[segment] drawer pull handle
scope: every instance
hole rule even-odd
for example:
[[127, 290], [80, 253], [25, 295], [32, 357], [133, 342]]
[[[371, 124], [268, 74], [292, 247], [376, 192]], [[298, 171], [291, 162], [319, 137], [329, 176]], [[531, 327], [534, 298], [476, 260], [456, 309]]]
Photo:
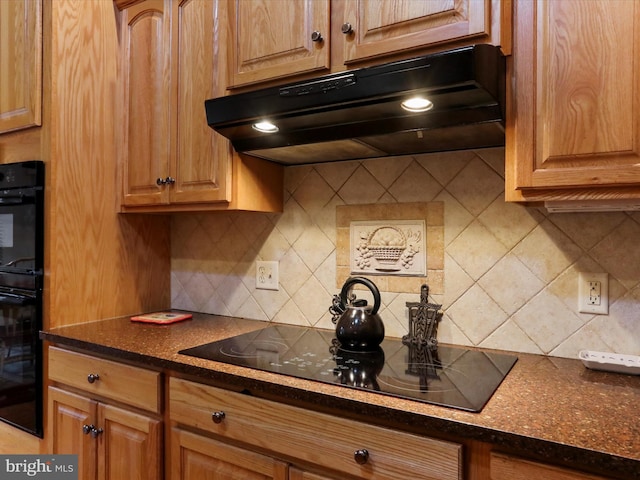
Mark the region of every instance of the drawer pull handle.
[[91, 433], [95, 428], [94, 425], [90, 425], [84, 424], [82, 428], [83, 430], [83, 434], [87, 435]]
[[224, 411], [217, 411], [212, 414], [212, 419], [214, 423], [219, 424], [224, 420], [225, 416], [225, 415]]
[[369, 458], [369, 454], [368, 450], [364, 449], [359, 449], [354, 452], [354, 458], [356, 462], [360, 465], [362, 465], [366, 464]]
[[99, 376], [98, 374], [89, 374], [87, 378], [87, 381], [91, 384], [92, 384], [101, 378]]
[[95, 427], [91, 430], [91, 434], [92, 438], [96, 438], [101, 434], [103, 433], [103, 429], [101, 428], [95, 428]]

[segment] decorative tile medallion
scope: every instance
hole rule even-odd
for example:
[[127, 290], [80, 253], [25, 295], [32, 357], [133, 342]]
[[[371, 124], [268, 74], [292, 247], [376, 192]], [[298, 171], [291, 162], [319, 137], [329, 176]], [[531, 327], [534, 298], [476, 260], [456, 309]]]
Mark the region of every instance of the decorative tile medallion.
[[372, 221], [356, 221], [350, 222], [350, 260], [351, 274], [426, 276], [426, 225], [424, 220], [412, 221], [404, 221], [388, 220], [384, 222]]
[[432, 294], [444, 294], [444, 202], [422, 202], [412, 203], [357, 205], [341, 205], [336, 207], [336, 285], [338, 289], [350, 275], [371, 276], [380, 290], [388, 292], [403, 292], [420, 291], [421, 286], [427, 283]]

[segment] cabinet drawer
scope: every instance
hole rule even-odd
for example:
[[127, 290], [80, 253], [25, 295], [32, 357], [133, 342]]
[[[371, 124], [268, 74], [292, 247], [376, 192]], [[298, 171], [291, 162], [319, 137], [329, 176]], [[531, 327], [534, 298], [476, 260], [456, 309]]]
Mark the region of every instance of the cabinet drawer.
[[[153, 412], [158, 413], [160, 406], [160, 373], [94, 357], [50, 346], [48, 371], [50, 380], [78, 388], [92, 394], [118, 401]], [[90, 383], [89, 375], [97, 375], [97, 379]]]
[[[462, 445], [392, 430], [316, 412], [175, 378], [170, 378], [170, 420], [220, 435], [289, 457], [364, 479], [393, 479], [400, 478], [450, 480], [462, 479]], [[359, 449], [368, 451], [368, 461], [362, 465], [355, 462], [354, 455]], [[215, 423], [211, 415], [216, 412], [223, 412], [224, 416], [220, 423]]]

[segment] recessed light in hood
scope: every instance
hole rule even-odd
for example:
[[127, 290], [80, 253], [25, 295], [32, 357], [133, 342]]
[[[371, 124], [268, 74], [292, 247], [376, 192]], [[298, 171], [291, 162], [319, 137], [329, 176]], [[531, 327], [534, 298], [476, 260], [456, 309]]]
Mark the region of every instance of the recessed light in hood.
[[[288, 165], [498, 146], [504, 145], [504, 95], [505, 75], [504, 58], [497, 46], [477, 45], [431, 55], [329, 75], [281, 87], [274, 87], [207, 100], [205, 104], [208, 124], [230, 140], [237, 151]], [[415, 97], [428, 99], [426, 110], [408, 111], [401, 106], [402, 102]], [[267, 119], [278, 129], [270, 132], [258, 131], [254, 125]]]

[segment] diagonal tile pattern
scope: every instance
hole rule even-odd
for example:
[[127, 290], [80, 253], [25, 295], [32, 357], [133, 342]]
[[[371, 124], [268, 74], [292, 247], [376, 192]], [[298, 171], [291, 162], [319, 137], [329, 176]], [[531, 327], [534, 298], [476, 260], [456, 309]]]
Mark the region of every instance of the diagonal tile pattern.
[[[289, 167], [285, 169], [285, 206], [283, 214], [263, 214], [250, 212], [177, 214], [172, 218], [172, 304], [173, 308], [325, 328], [333, 328], [328, 310], [332, 296], [341, 289], [336, 283], [336, 205], [440, 201], [445, 204], [444, 233], [445, 253], [444, 294], [435, 296], [434, 301], [444, 305], [445, 314], [437, 332], [441, 342], [575, 358], [580, 349], [601, 350], [640, 355], [640, 213], [600, 213], [548, 214], [544, 209], [504, 203], [504, 149], [491, 149]], [[606, 315], [581, 314], [577, 310], [578, 272], [609, 272], [610, 313]], [[406, 302], [419, 300], [419, 292], [383, 293], [381, 313], [388, 335], [399, 337], [407, 332]], [[279, 260], [280, 291], [255, 290], [255, 260]]]

